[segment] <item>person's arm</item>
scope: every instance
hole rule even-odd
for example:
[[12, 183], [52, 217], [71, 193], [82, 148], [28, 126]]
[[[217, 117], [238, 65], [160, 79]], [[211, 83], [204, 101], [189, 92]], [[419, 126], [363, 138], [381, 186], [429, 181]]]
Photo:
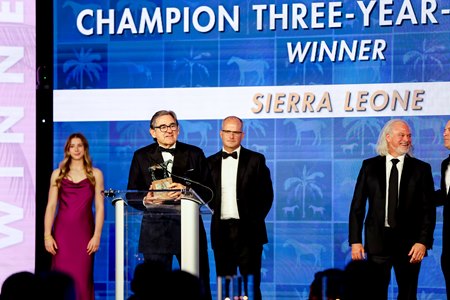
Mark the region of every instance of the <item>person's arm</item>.
[[270, 175], [270, 171], [266, 164], [265, 158], [262, 154], [260, 160], [259, 158], [258, 170], [257, 174], [259, 174], [258, 177], [257, 182], [261, 184], [260, 189], [258, 189], [259, 194], [258, 199], [262, 200], [261, 210], [262, 216], [265, 219], [270, 210], [272, 206], [274, 195], [272, 181]]
[[96, 182], [95, 189], [95, 198], [94, 202], [95, 206], [95, 224], [94, 233], [92, 237], [87, 246], [87, 251], [89, 255], [93, 254], [98, 250], [100, 243], [102, 230], [104, 222], [104, 197], [102, 193], [104, 189], [104, 180], [102, 172], [98, 169], [94, 168], [93, 171]]
[[[420, 231], [416, 243], [422, 244], [425, 249], [431, 249], [433, 244], [434, 238], [434, 232], [436, 220], [436, 209], [434, 197], [434, 183], [431, 171], [431, 166], [427, 163], [424, 168], [420, 169], [420, 186], [416, 193], [418, 195], [418, 199], [420, 206], [418, 209], [420, 212], [418, 220], [415, 220], [416, 224], [420, 224]], [[420, 252], [414, 251], [411, 255], [415, 258], [422, 256], [423, 254], [420, 247], [418, 248], [414, 248]]]
[[436, 207], [444, 205], [446, 196], [444, 192], [443, 194], [441, 189], [434, 191], [434, 202]]
[[[128, 180], [127, 187], [128, 190], [145, 190], [151, 188], [145, 185], [145, 180], [143, 174], [141, 174], [139, 159], [136, 151], [133, 156], [132, 161], [130, 165]], [[147, 193], [130, 192], [126, 194], [126, 198], [129, 205], [139, 210], [145, 210], [145, 205], [144, 207], [143, 201], [138, 201], [138, 199], [144, 199], [147, 195]]]
[[352, 260], [361, 260], [365, 259], [365, 251], [362, 243], [353, 243], [355, 244], [351, 244], [351, 256]]
[[56, 184], [56, 179], [59, 174], [59, 169], [55, 169], [52, 173], [50, 181], [50, 185], [49, 189], [48, 198], [44, 219], [44, 242], [46, 251], [47, 251], [53, 255], [55, 255], [58, 248], [57, 244], [52, 235], [53, 224], [57, 207], [58, 195], [58, 188]]
[[352, 259], [363, 259], [365, 255], [363, 246], [362, 241], [362, 235], [364, 219], [366, 211], [367, 195], [366, 186], [365, 181], [366, 183], [365, 161], [363, 163], [358, 176], [351, 204], [349, 215], [349, 243], [352, 248]]
[[450, 160], [446, 159], [442, 161], [441, 166], [441, 182], [440, 186], [441, 188], [435, 191], [434, 194], [434, 200], [435, 206], [443, 206], [447, 201], [446, 202], [447, 196], [447, 189], [445, 183], [445, 171], [448, 165], [449, 161]]
[[418, 263], [422, 261], [426, 254], [426, 246], [423, 244], [419, 243], [415, 243], [412, 247], [408, 255], [410, 258], [410, 263]]

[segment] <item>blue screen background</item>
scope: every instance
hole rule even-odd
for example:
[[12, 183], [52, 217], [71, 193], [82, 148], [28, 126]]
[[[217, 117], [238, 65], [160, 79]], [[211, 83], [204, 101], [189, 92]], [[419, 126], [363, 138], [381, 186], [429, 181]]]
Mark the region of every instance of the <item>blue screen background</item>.
[[[259, 1], [205, 1], [204, 5], [240, 6], [242, 27], [239, 32], [184, 33], [178, 28], [171, 34], [118, 35], [82, 36], [75, 28], [75, 16], [85, 7], [120, 10], [124, 7], [198, 7], [198, 3], [187, 1], [121, 1], [79, 1], [54, 1], [55, 15], [55, 76], [54, 89], [109, 89], [214, 87], [360, 84], [440, 82], [450, 81], [450, 54], [449, 21], [443, 18], [438, 25], [414, 26], [406, 22], [401, 26], [363, 27], [359, 18], [349, 22], [341, 29], [256, 31], [254, 15], [248, 11], [251, 4], [266, 3]], [[262, 291], [265, 299], [307, 299], [314, 273], [329, 268], [344, 268], [350, 257], [348, 242], [348, 214], [354, 186], [362, 160], [375, 155], [374, 147], [383, 124], [394, 116], [320, 118], [259, 118], [255, 113], [255, 118], [245, 119], [243, 146], [265, 154], [271, 173], [275, 195], [272, 208], [267, 218], [269, 241], [264, 247], [262, 269]], [[149, 134], [149, 120], [155, 111], [148, 111], [148, 120], [71, 122], [54, 122], [54, 167], [61, 161], [65, 139], [73, 132], [83, 132], [89, 141], [94, 164], [104, 172], [106, 188], [125, 189], [132, 155], [135, 150], [153, 142]], [[324, 41], [365, 39], [385, 39], [389, 46], [385, 52], [386, 61], [350, 61], [334, 62], [326, 59], [322, 62], [287, 63], [286, 42]], [[449, 115], [429, 116], [413, 116], [406, 112], [402, 117], [412, 126], [415, 156], [431, 164], [436, 188], [440, 181], [440, 163], [449, 153], [443, 146], [442, 132]], [[107, 201], [105, 222], [100, 249], [95, 258], [95, 277], [96, 299], [114, 299], [114, 245], [115, 234], [114, 207]], [[446, 299], [444, 280], [440, 269], [442, 210], [438, 208], [435, 243], [422, 265], [419, 284], [418, 299]], [[206, 118], [195, 120], [180, 120], [181, 132], [178, 140], [201, 147], [208, 157], [222, 148], [219, 133], [221, 121]], [[253, 61], [263, 67], [263, 73], [249, 72], [243, 80], [236, 58]], [[134, 253], [133, 242], [138, 240], [139, 230], [131, 229], [128, 238], [129, 251]], [[209, 247], [212, 291], [216, 288], [213, 254]], [[354, 10], [356, 1], [343, 1], [345, 10]], [[396, 295], [394, 275], [389, 296]], [[209, 235], [209, 216], [204, 216], [205, 226]], [[208, 109], [215, 109], [212, 95]], [[448, 103], [440, 103], [448, 113]], [[419, 1], [412, 0], [415, 6], [420, 8]], [[128, 276], [132, 276], [133, 268], [128, 268]], [[398, 9], [399, 2], [395, 2], [393, 10]], [[439, 1], [443, 6], [449, 1]], [[278, 8], [282, 1], [275, 1]]]

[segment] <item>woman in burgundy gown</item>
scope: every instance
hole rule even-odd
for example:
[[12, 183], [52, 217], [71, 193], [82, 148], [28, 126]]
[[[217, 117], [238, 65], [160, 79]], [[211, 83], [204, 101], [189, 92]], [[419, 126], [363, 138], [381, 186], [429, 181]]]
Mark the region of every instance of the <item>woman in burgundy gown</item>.
[[[52, 254], [52, 269], [66, 273], [74, 279], [77, 300], [94, 300], [93, 274], [93, 258], [99, 247], [104, 218], [104, 199], [102, 193], [104, 186], [103, 173], [98, 169], [93, 167], [89, 152], [89, 146], [85, 137], [80, 133], [74, 133], [67, 139], [64, 149], [64, 158], [59, 167], [52, 172], [49, 192], [48, 203], [46, 209], [44, 221], [44, 237], [46, 250]], [[95, 205], [95, 220], [92, 208], [93, 201]]]

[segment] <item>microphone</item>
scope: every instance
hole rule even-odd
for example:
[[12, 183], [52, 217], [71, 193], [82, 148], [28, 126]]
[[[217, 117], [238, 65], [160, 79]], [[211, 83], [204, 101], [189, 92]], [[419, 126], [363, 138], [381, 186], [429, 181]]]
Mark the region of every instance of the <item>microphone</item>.
[[173, 160], [171, 159], [168, 160], [162, 163], [162, 165], [164, 169], [168, 167], [169, 164], [173, 163]]
[[153, 165], [148, 168], [149, 171], [155, 171], [156, 169], [160, 169], [167, 170], [168, 165], [171, 163], [173, 163], [173, 161], [174, 160], [170, 159], [162, 163], [155, 162], [157, 163]]
[[152, 178], [152, 182], [153, 181], [157, 180], [155, 174], [155, 172], [157, 169], [164, 170], [164, 175], [165, 177], [169, 177], [170, 171], [169, 173], [168, 166], [170, 164], [174, 162], [172, 161], [174, 160], [170, 159], [162, 163], [155, 162], [157, 163], [153, 165], [148, 168], [148, 170], [151, 174]]

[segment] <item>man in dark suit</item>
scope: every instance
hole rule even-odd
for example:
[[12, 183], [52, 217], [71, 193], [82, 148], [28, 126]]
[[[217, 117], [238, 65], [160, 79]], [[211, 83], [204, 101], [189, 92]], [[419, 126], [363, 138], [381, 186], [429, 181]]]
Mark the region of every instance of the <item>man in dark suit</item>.
[[[135, 151], [129, 171], [128, 190], [145, 190], [152, 189], [152, 182], [164, 178], [158, 178], [169, 176], [173, 182], [167, 188], [179, 190], [183, 189], [192, 182], [198, 182], [205, 186], [191, 186], [205, 201], [213, 195], [207, 187], [211, 185], [209, 170], [205, 155], [200, 148], [177, 141], [180, 129], [176, 114], [172, 111], [161, 110], [154, 114], [150, 122], [150, 133], [156, 142]], [[139, 241], [139, 252], [143, 254], [145, 262], [157, 263], [161, 264], [165, 270], [171, 270], [173, 257], [175, 255], [181, 265], [181, 238], [180, 215], [173, 212], [177, 205], [172, 208], [158, 207], [146, 210], [145, 206], [151, 206], [161, 201], [156, 194], [147, 195], [142, 202], [129, 203], [137, 208], [144, 210]], [[200, 217], [199, 234], [200, 253], [199, 251], [200, 275], [208, 299], [211, 299], [206, 233]], [[178, 200], [181, 192], [168, 192], [167, 199]], [[162, 213], [155, 213], [155, 209], [159, 209]], [[157, 174], [161, 170], [166, 175]], [[162, 211], [166, 209], [171, 211]]]
[[254, 287], [254, 299], [261, 299], [260, 285], [261, 277], [261, 262], [263, 246], [268, 240], [265, 223], [265, 218], [270, 210], [273, 200], [273, 189], [269, 170], [266, 165], [265, 158], [262, 154], [249, 150], [241, 146], [241, 142], [244, 137], [242, 120], [237, 117], [231, 116], [224, 119], [220, 133], [224, 149], [209, 157], [208, 160], [215, 189], [215, 196], [212, 203], [214, 213], [211, 223], [211, 241], [215, 256], [216, 272], [218, 276], [227, 276], [236, 275], [238, 266], [241, 275], [245, 278], [249, 275], [253, 275]]
[[[432, 247], [435, 224], [436, 212], [433, 201], [434, 185], [430, 165], [411, 156], [411, 149], [412, 145], [410, 128], [407, 123], [398, 119], [387, 122], [379, 137], [377, 148], [378, 156], [363, 161], [356, 184], [349, 214], [349, 240], [352, 250], [352, 260], [359, 260], [364, 259], [367, 252], [367, 258], [377, 272], [373, 277], [373, 290], [367, 292], [370, 299], [387, 299], [391, 269], [394, 268], [398, 286], [398, 299], [416, 299], [419, 272], [422, 260], [426, 255], [426, 251]], [[363, 224], [365, 232], [364, 248], [362, 238]], [[366, 215], [366, 205], [368, 201], [368, 209]]]
[[[450, 209], [449, 205], [450, 198], [449, 194], [450, 180], [450, 156], [443, 160], [441, 166], [441, 176], [440, 189], [436, 191], [436, 195], [437, 205], [439, 206], [443, 205], [443, 220], [442, 243], [441, 268], [445, 278], [447, 295], [447, 299], [449, 299], [450, 287], [450, 217]], [[450, 121], [448, 121], [445, 127], [444, 132], [444, 146], [450, 150]]]

